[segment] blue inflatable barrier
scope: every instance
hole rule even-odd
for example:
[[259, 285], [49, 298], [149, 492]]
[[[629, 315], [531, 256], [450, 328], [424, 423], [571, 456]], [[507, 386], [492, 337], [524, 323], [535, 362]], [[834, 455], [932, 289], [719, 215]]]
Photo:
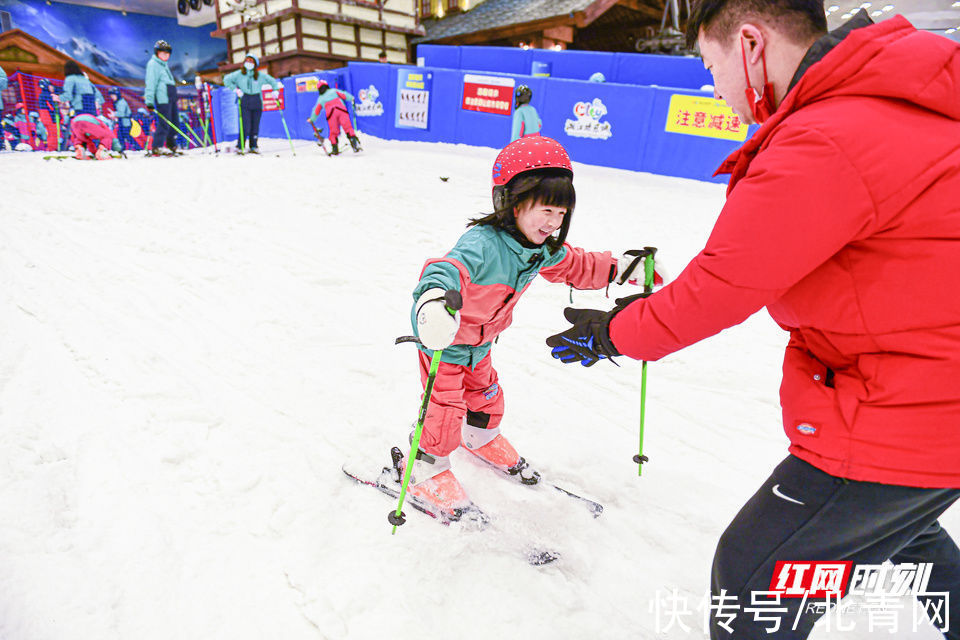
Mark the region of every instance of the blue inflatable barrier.
[[[286, 121], [294, 138], [313, 139], [313, 132], [306, 120], [315, 104], [317, 80], [324, 79], [333, 87], [349, 90], [356, 98], [356, 122], [360, 132], [386, 139], [457, 143], [500, 149], [510, 141], [515, 86], [526, 84], [533, 90], [532, 102], [543, 123], [542, 133], [563, 143], [574, 161], [652, 173], [725, 183], [726, 176], [712, 177], [718, 165], [752, 133], [725, 105], [713, 99], [712, 91], [699, 91], [699, 85], [710, 80], [699, 60], [636, 54], [609, 54], [589, 52], [561, 52], [491, 47], [423, 47], [419, 49], [425, 59], [482, 67], [486, 69], [463, 69], [353, 62], [343, 69], [305, 74], [284, 79]], [[218, 140], [235, 140], [238, 134], [236, 96], [222, 89], [214, 92], [214, 114]], [[281, 138], [285, 136], [279, 112], [264, 112], [261, 122], [260, 136]], [[623, 82], [589, 83], [586, 78], [598, 71]], [[324, 136], [328, 135], [325, 118], [319, 116], [315, 121]], [[549, 68], [550, 77], [529, 75], [535, 65], [542, 72]], [[524, 70], [518, 73], [484, 70], [504, 67]], [[693, 88], [672, 88], [666, 85], [698, 85]], [[637, 86], [640, 81], [660, 86]], [[557, 75], [575, 75], [574, 80]]]
[[498, 72], [519, 75], [537, 75], [537, 63], [548, 66], [551, 78], [586, 80], [596, 72], [602, 73], [608, 82], [639, 85], [698, 89], [713, 82], [699, 58], [645, 54], [583, 51], [561, 51], [507, 47], [473, 46], [451, 46], [422, 44], [417, 47], [418, 61], [423, 60], [423, 66], [471, 71]]

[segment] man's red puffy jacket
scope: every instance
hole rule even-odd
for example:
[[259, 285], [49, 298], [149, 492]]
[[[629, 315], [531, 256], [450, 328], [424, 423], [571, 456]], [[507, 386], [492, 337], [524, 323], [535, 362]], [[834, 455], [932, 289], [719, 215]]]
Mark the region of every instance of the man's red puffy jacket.
[[763, 306], [791, 334], [783, 365], [781, 405], [791, 453], [829, 473], [851, 479], [923, 487], [960, 487], [960, 46], [944, 37], [915, 30], [905, 19], [898, 17], [854, 30], [803, 74], [771, 118], [720, 169], [732, 173], [726, 202], [706, 246], [674, 282], [646, 300], [628, 306], [610, 321], [610, 336], [621, 354], [652, 361], [741, 322]]

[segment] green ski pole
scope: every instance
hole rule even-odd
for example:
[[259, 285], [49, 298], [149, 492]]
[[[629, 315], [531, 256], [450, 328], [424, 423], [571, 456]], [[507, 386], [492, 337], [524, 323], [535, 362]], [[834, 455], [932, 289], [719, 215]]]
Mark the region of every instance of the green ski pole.
[[290, 135], [289, 130], [282, 111], [280, 113], [283, 126], [285, 130], [286, 135], [290, 144], [293, 156], [296, 156], [295, 151], [291, 136]]
[[[642, 475], [642, 465], [650, 459], [643, 452], [645, 417], [647, 370], [648, 361], [642, 361], [640, 411], [639, 444], [638, 454], [633, 459], [638, 465], [638, 477]], [[657, 249], [654, 247], [644, 247], [644, 291], [642, 295], [645, 297], [649, 296], [653, 291], [655, 268], [655, 256]]]
[[242, 119], [241, 98], [239, 95], [237, 98], [238, 111], [239, 131], [239, 146], [240, 152], [243, 153], [244, 149], [244, 135]]
[[158, 110], [155, 110], [155, 114], [176, 132], [184, 138], [191, 144], [196, 144], [192, 139], [169, 120]]
[[[405, 523], [405, 516], [402, 511], [402, 507], [412, 472], [413, 462], [418, 451], [419, 443], [428, 406], [443, 351], [442, 349], [433, 352], [427, 380], [419, 412], [418, 419], [412, 439], [410, 452], [408, 456], [397, 507], [388, 514], [388, 521], [393, 525], [392, 536], [396, 531], [397, 527]], [[452, 315], [462, 308], [462, 298], [460, 292], [455, 290], [448, 290], [444, 297], [447, 310]], [[409, 341], [402, 338], [397, 341]]]
[[188, 121], [184, 121], [184, 123], [192, 135], [193, 139], [197, 144], [197, 146], [202, 147], [204, 146], [200, 137], [191, 126]]

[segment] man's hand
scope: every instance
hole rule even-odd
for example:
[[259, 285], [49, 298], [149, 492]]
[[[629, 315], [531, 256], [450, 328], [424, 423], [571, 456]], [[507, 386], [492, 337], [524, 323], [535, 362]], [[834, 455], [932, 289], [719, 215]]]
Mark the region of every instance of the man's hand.
[[603, 311], [591, 309], [579, 309], [568, 307], [564, 310], [564, 316], [573, 326], [567, 330], [546, 338], [546, 344], [551, 347], [551, 355], [564, 363], [580, 362], [584, 366], [588, 367], [603, 359], [621, 355], [616, 349], [609, 336], [609, 322], [622, 307], [619, 306], [610, 311]]

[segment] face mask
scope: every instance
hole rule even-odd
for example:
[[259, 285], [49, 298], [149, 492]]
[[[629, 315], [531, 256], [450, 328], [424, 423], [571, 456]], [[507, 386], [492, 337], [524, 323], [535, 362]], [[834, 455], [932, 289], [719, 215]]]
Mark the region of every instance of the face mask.
[[742, 58], [747, 86], [745, 92], [750, 109], [755, 121], [760, 124], [766, 121], [776, 109], [774, 101], [774, 90], [771, 83], [768, 81], [765, 60], [765, 54], [761, 52], [761, 58], [763, 65], [764, 83], [762, 88], [759, 92], [751, 86], [747, 66], [744, 43], [742, 38], [740, 39]]
[[254, 63], [250, 62], [245, 62], [243, 66], [244, 66], [244, 68], [248, 70], [252, 70], [254, 67]]

